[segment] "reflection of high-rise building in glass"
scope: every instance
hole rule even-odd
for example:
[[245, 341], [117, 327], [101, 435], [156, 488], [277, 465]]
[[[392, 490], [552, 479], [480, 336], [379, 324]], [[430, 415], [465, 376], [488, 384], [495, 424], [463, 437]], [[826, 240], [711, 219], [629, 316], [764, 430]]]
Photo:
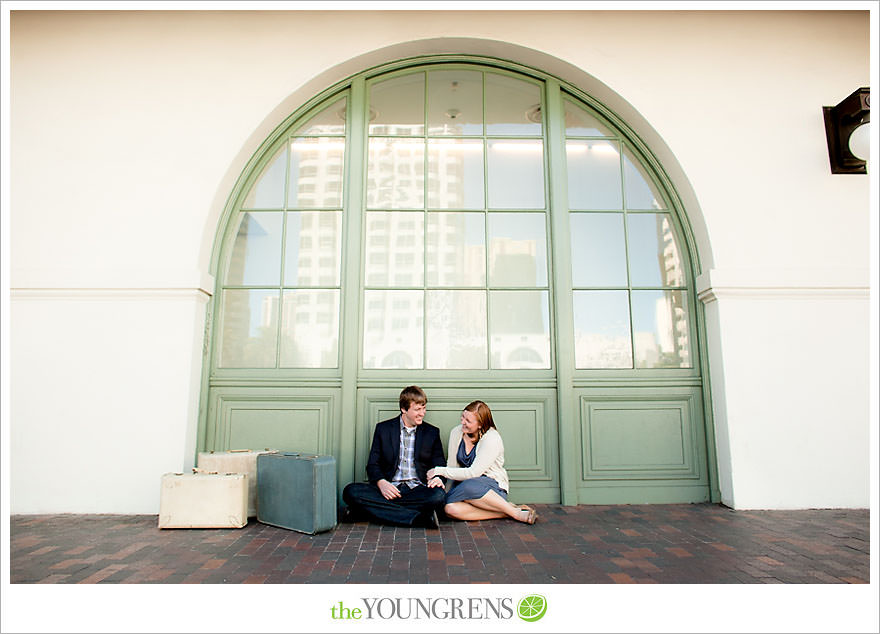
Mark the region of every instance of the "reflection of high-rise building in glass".
[[[656, 305], [657, 343], [664, 358], [658, 362], [660, 366], [688, 367], [690, 365], [689, 352], [687, 311], [683, 303], [686, 299], [686, 294], [681, 292], [666, 292], [664, 297], [658, 300]], [[681, 286], [684, 278], [680, 257], [669, 217], [663, 214], [656, 214], [658, 256], [663, 286]]]

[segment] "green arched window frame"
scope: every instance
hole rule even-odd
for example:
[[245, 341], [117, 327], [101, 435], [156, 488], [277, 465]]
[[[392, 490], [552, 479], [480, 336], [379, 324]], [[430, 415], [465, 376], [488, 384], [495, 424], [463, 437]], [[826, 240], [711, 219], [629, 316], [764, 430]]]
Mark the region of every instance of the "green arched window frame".
[[[221, 383], [243, 380], [338, 380], [346, 372], [367, 380], [395, 374], [418, 378], [441, 374], [450, 381], [483, 379], [548, 384], [567, 374], [576, 382], [604, 376], [627, 381], [678, 379], [690, 384], [701, 374], [701, 315], [694, 293], [696, 247], [679, 200], [665, 172], [639, 137], [608, 108], [582, 91], [542, 72], [499, 60], [445, 56], [402, 61], [360, 73], [315, 96], [281, 123], [252, 157], [232, 191], [219, 227], [210, 269], [218, 284], [211, 308], [209, 359], [210, 379]], [[434, 369], [427, 367], [386, 369], [365, 367], [363, 354], [365, 273], [364, 255], [368, 148], [369, 88], [378, 82], [413, 73], [460, 69], [520, 78], [540, 88], [543, 154], [547, 263], [546, 288], [551, 362], [538, 369], [485, 367]], [[247, 202], [255, 183], [292, 138], [319, 137], [344, 142], [344, 165], [341, 176], [345, 186], [337, 204], [315, 212], [338, 217], [339, 279], [313, 288], [332, 297], [329, 303], [339, 316], [335, 367], [285, 367], [282, 346], [276, 345], [275, 362], [259, 367], [223, 367], [220, 337], [227, 316], [223, 299], [239, 286], [229, 283], [227, 272], [239, 228], [237, 217], [249, 210]], [[582, 147], [591, 143], [619, 146], [621, 198], [627, 197], [627, 177], [638, 173], [654, 188], [662, 202], [659, 217], [657, 209], [628, 208], [623, 202], [618, 209], [569, 207], [570, 179], [566, 146]], [[678, 334], [687, 342], [687, 358], [679, 357], [677, 367], [638, 367], [632, 306], [662, 293], [667, 303], [684, 312], [686, 328]], [[627, 324], [631, 359], [614, 366], [599, 367], [575, 345], [579, 314], [590, 313], [590, 305], [600, 300], [628, 308]], [[679, 284], [637, 284], [632, 273], [632, 259], [627, 256], [634, 224], [644, 236], [644, 227], [661, 217], [677, 247], [681, 277]], [[578, 234], [578, 225], [601, 225], [616, 224], [611, 232], [623, 233], [625, 282], [607, 283], [580, 279], [572, 259], [584, 256], [568, 238]], [[345, 130], [322, 134], [301, 133], [301, 126], [322, 112], [341, 109], [345, 114]], [[565, 119], [570, 108], [582, 108], [604, 127], [600, 134], [567, 129]], [[286, 205], [274, 210], [279, 214], [299, 213], [297, 207]], [[282, 294], [288, 289], [281, 280], [270, 287]], [[493, 136], [485, 131], [478, 137], [487, 141]], [[271, 325], [280, 330], [281, 318]], [[530, 357], [522, 351], [519, 358]]]

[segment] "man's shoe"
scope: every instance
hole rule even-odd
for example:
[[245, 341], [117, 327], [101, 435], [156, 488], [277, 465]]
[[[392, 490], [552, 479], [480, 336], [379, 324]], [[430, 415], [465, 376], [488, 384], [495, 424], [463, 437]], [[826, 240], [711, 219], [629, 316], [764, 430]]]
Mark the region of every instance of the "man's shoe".
[[431, 511], [431, 514], [420, 514], [413, 522], [412, 527], [420, 527], [430, 529], [439, 529], [439, 523], [436, 511]]

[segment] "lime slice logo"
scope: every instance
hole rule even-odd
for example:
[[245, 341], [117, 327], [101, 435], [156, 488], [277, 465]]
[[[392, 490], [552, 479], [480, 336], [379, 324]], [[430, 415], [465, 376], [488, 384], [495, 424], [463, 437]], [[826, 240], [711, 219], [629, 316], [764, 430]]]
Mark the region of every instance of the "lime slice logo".
[[530, 595], [522, 598], [518, 605], [518, 617], [527, 622], [534, 622], [539, 620], [545, 615], [547, 608], [547, 602], [544, 596], [538, 595]]

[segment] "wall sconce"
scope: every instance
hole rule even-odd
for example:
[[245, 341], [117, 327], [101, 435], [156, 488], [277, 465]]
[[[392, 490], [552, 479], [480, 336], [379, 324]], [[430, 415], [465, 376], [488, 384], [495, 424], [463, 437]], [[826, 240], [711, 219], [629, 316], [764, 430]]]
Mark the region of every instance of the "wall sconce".
[[870, 99], [869, 88], [863, 87], [855, 91], [834, 107], [823, 106], [827, 142], [832, 174], [867, 174], [867, 159], [869, 155], [868, 126], [870, 119]]

